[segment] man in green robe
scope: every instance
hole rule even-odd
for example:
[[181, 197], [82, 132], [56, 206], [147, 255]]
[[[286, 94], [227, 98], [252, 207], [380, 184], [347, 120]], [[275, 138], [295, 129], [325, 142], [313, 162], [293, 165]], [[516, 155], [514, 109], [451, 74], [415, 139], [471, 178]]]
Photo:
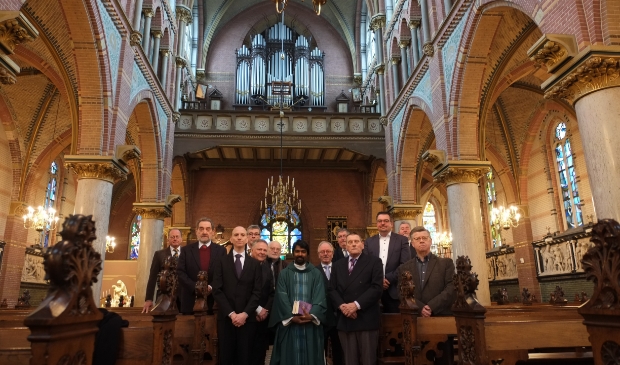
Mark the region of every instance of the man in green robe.
[[[321, 271], [307, 261], [310, 249], [308, 243], [302, 241], [298, 241], [293, 245], [294, 265], [289, 265], [281, 271], [276, 288], [272, 312], [270, 318], [269, 327], [276, 327], [276, 336], [271, 357], [271, 365], [277, 364], [296, 365], [325, 365], [324, 344], [324, 337], [322, 325], [325, 319], [326, 301], [324, 282]], [[309, 311], [301, 310], [303, 314], [292, 315], [294, 301], [302, 301], [312, 305]]]

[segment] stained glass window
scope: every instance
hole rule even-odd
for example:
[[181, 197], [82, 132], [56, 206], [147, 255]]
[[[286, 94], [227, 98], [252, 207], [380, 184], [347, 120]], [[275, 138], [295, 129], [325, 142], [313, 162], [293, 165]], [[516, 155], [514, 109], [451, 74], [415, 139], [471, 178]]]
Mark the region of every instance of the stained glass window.
[[267, 214], [264, 213], [261, 218], [260, 226], [261, 230], [261, 238], [269, 242], [274, 241], [281, 242], [283, 256], [292, 252], [291, 248], [295, 242], [302, 239], [302, 227], [300, 218], [297, 212], [293, 210], [289, 221], [284, 221], [278, 222]]
[[559, 177], [559, 182], [561, 191], [562, 203], [568, 228], [574, 228], [583, 225], [583, 214], [581, 208], [581, 203], [577, 183], [577, 179], [572, 152], [570, 138], [566, 137], [566, 124], [562, 122], [556, 128], [556, 136], [557, 142], [555, 146], [555, 151], [556, 161]]
[[428, 202], [425, 207], [423, 215], [423, 226], [428, 230], [433, 241], [431, 249], [433, 252], [437, 252], [437, 222], [435, 212], [435, 208], [432, 203]]
[[141, 215], [136, 215], [133, 220], [130, 229], [130, 234], [129, 257], [130, 260], [137, 260], [139, 253], [140, 238], [141, 224]]
[[[493, 171], [491, 169], [486, 176], [487, 180], [486, 185], [486, 192], [487, 202], [489, 217], [491, 216], [491, 212], [494, 207], [497, 200]], [[491, 238], [493, 247], [497, 247], [501, 246], [502, 241], [501, 236], [501, 232], [496, 229], [496, 228], [489, 219]]]
[[[57, 191], [57, 173], [58, 167], [55, 161], [50, 164], [49, 173], [49, 178], [46, 189], [45, 199], [43, 207], [46, 209], [55, 207]], [[51, 227], [49, 224], [41, 234], [43, 235], [42, 239], [43, 247], [48, 247], [50, 238], [49, 234]]]

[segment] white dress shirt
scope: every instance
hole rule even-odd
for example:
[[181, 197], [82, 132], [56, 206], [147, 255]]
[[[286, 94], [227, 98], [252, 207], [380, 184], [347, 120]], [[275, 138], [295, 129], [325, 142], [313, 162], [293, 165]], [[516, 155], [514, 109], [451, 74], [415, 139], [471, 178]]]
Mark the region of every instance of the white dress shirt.
[[[171, 256], [174, 256], [174, 250], [175, 248], [171, 246], [169, 246], [170, 252], [171, 252]], [[180, 256], [181, 250], [181, 246], [180, 246], [175, 249], [177, 249], [177, 253], [179, 257]]]
[[391, 232], [390, 232], [384, 237], [380, 235], [379, 236], [379, 244], [380, 242], [379, 251], [380, 255], [379, 255], [383, 263], [383, 271], [385, 276], [385, 269], [388, 258], [389, 246]]

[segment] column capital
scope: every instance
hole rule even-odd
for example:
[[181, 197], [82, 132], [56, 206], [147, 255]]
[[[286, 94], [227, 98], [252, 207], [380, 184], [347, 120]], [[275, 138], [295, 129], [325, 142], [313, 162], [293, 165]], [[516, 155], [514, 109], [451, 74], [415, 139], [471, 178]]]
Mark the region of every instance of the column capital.
[[145, 8], [144, 7], [143, 12], [146, 18], [147, 17], [152, 18], [154, 15], [154, 10], [151, 8]]
[[400, 55], [393, 55], [391, 58], [391, 63], [394, 65], [398, 65], [396, 64], [400, 63], [401, 59]]
[[165, 48], [161, 48], [163, 49], [160, 49], [160, 51], [163, 57], [167, 57], [169, 56], [171, 52], [170, 49]]
[[198, 69], [197, 67], [196, 72], [196, 79], [199, 80], [204, 78], [205, 76], [205, 69]]
[[383, 75], [385, 70], [385, 66], [382, 62], [375, 67], [375, 72], [379, 75]]
[[540, 66], [544, 66], [547, 68], [547, 72], [552, 73], [566, 61], [577, 55], [578, 49], [575, 37], [574, 35], [560, 34], [545, 34], [527, 51], [529, 58]]
[[177, 18], [181, 21], [185, 22], [186, 25], [192, 23], [192, 15], [191, 10], [184, 6], [177, 6], [176, 9]]
[[175, 59], [175, 61], [177, 68], [183, 68], [187, 66], [187, 61], [183, 58], [179, 56], [178, 55]]
[[381, 13], [377, 14], [371, 18], [370, 26], [373, 31], [376, 31], [384, 27], [386, 23], [386, 18], [385, 14]]
[[408, 47], [411, 41], [411, 39], [410, 37], [406, 37], [402, 36], [398, 44], [401, 49], [404, 48]]
[[172, 114], [173, 122], [175, 125], [178, 124], [178, 123], [180, 119], [181, 113], [177, 112], [173, 112]]
[[134, 203], [133, 206], [133, 212], [142, 216], [142, 218], [151, 219], [157, 219], [162, 220], [171, 216], [172, 214], [172, 206], [181, 200], [181, 196], [174, 194], [170, 194], [167, 198], [165, 202], [156, 202]]
[[378, 228], [375, 226], [370, 226], [366, 227], [366, 230], [368, 237], [371, 237], [378, 234]]
[[409, 22], [409, 28], [412, 30], [419, 28], [421, 25], [421, 18], [417, 17], [416, 18], [412, 18]]
[[12, 85], [16, 83], [17, 81], [16, 74], [15, 74], [13, 65], [15, 66], [17, 65], [12, 62], [11, 61], [9, 66], [9, 64], [5, 64], [5, 59], [0, 59], [0, 82], [1, 84]]
[[130, 45], [133, 46], [141, 46], [142, 40], [142, 35], [140, 32], [136, 31], [132, 31], [130, 37]]
[[423, 45], [423, 53], [429, 57], [433, 57], [434, 53], [434, 47], [433, 43], [429, 42], [428, 42]]
[[118, 160], [112, 156], [95, 156], [73, 155], [67, 155], [65, 158], [65, 166], [73, 171], [78, 177], [78, 179], [97, 179], [106, 181], [114, 184], [115, 181], [120, 180], [125, 180], [129, 171], [124, 162]]
[[21, 12], [16, 18], [8, 19], [0, 22], [0, 50], [8, 54], [12, 54], [16, 46], [22, 43], [33, 41], [34, 39], [38, 37], [38, 32], [35, 28]]
[[448, 161], [439, 168], [434, 171], [433, 175], [435, 182], [444, 183], [448, 186], [455, 184], [466, 183], [477, 183], [479, 179], [489, 171], [491, 166], [491, 163], [487, 161], [478, 161], [456, 160]]
[[361, 73], [355, 73], [353, 76], [353, 80], [357, 85], [361, 85], [363, 81]]
[[160, 38], [162, 37], [162, 33], [161, 30], [157, 29], [152, 29], [151, 32], [155, 38]]
[[559, 98], [564, 99], [573, 106], [580, 98], [594, 92], [605, 89], [620, 86], [620, 46], [590, 46], [572, 60], [541, 86], [545, 92], [544, 96], [546, 99]]
[[424, 209], [423, 205], [413, 204], [394, 204], [390, 212], [392, 215], [394, 221], [401, 220], [415, 220], [417, 216], [423, 213]]

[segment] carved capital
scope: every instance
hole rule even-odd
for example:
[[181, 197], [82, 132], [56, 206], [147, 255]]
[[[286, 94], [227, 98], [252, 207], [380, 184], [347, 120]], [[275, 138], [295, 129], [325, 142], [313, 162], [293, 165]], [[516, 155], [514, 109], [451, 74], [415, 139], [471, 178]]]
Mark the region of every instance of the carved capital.
[[368, 237], [371, 237], [378, 234], [378, 230], [377, 227], [371, 226], [367, 227], [366, 228], [366, 229]]
[[65, 157], [65, 166], [73, 171], [78, 177], [78, 179], [97, 179], [107, 181], [113, 184], [116, 181], [126, 179], [128, 171], [124, 164], [112, 157], [106, 156], [93, 156], [69, 155]]
[[177, 56], [175, 59], [175, 61], [177, 68], [183, 68], [187, 66], [187, 62], [184, 58]]
[[528, 55], [532, 61], [535, 61], [538, 65], [546, 67], [548, 72], [551, 73], [560, 67], [563, 63], [576, 55], [578, 49], [574, 35], [556, 34], [544, 34], [528, 51]]
[[155, 38], [160, 38], [162, 37], [162, 33], [161, 30], [151, 30], [151, 32]]
[[379, 75], [383, 75], [385, 70], [385, 65], [382, 63], [375, 67], [375, 72]]
[[0, 59], [0, 83], [8, 85], [12, 85], [16, 83], [17, 79], [15, 73], [1, 61], [4, 61]]
[[380, 122], [385, 128], [388, 124], [388, 120], [387, 117], [380, 117]]
[[171, 52], [169, 49], [162, 49], [160, 50], [162, 57], [166, 58], [169, 57], [169, 56]]
[[421, 25], [421, 18], [412, 18], [409, 22], [409, 28], [412, 30], [417, 30]]
[[445, 151], [441, 150], [426, 150], [422, 156], [422, 160], [428, 163], [434, 170], [439, 168], [446, 163], [446, 158]]
[[353, 77], [353, 81], [358, 85], [361, 85], [363, 81], [362, 76], [360, 73], [355, 73]]
[[141, 46], [142, 39], [142, 35], [140, 32], [136, 31], [132, 31], [131, 35], [130, 36], [130, 45], [133, 46]]
[[[570, 71], [565, 74], [559, 81], [555, 81], [553, 85], [547, 89], [544, 96], [546, 99], [557, 98], [566, 99], [569, 103], [573, 104], [582, 97], [591, 93], [607, 88], [620, 86], [620, 55], [611, 57], [605, 56], [590, 55], [589, 57], [583, 59]], [[542, 85], [546, 88], [549, 85]]]
[[399, 42], [398, 44], [400, 48], [404, 48], [408, 47], [411, 41], [410, 37], [405, 37], [403, 36]]
[[162, 220], [171, 216], [172, 214], [171, 207], [164, 203], [134, 203], [133, 210], [134, 213], [141, 215], [143, 219], [157, 219]]
[[141, 152], [137, 146], [133, 145], [116, 145], [115, 156], [121, 163], [125, 164], [129, 161], [133, 159], [141, 160]]
[[374, 16], [371, 20], [370, 25], [371, 29], [376, 32], [376, 31], [381, 29], [385, 26], [386, 22], [386, 18], [385, 14], [381, 13], [379, 13]]
[[398, 55], [393, 55], [391, 59], [391, 63], [395, 65], [399, 64], [401, 60], [401, 57]]
[[395, 204], [392, 209], [391, 212], [394, 221], [405, 220], [415, 220], [417, 216], [423, 213], [424, 209], [425, 208], [421, 205]]
[[192, 23], [192, 16], [191, 12], [188, 8], [181, 6], [177, 6], [176, 10], [176, 14], [178, 19], [183, 22], [187, 25]]
[[433, 175], [435, 182], [444, 183], [448, 186], [461, 183], [477, 183], [479, 179], [489, 171], [491, 166], [490, 162], [480, 161], [449, 161], [440, 168], [440, 169], [433, 172]]
[[155, 13], [153, 9], [151, 8], [144, 8], [143, 11], [144, 16], [147, 17], [151, 18], [153, 17]]
[[0, 22], [0, 49], [7, 54], [12, 54], [16, 46], [22, 43], [32, 41], [38, 37], [38, 32], [34, 27], [21, 12], [18, 17]]
[[434, 53], [434, 47], [432, 43], [430, 42], [428, 42], [423, 45], [423, 53], [429, 57], [433, 57]]
[[175, 124], [179, 124], [178, 123], [180, 119], [181, 114], [178, 112], [173, 112], [172, 117], [173, 117], [173, 121]]
[[205, 69], [196, 69], [196, 79], [199, 80], [204, 78], [205, 76]]

